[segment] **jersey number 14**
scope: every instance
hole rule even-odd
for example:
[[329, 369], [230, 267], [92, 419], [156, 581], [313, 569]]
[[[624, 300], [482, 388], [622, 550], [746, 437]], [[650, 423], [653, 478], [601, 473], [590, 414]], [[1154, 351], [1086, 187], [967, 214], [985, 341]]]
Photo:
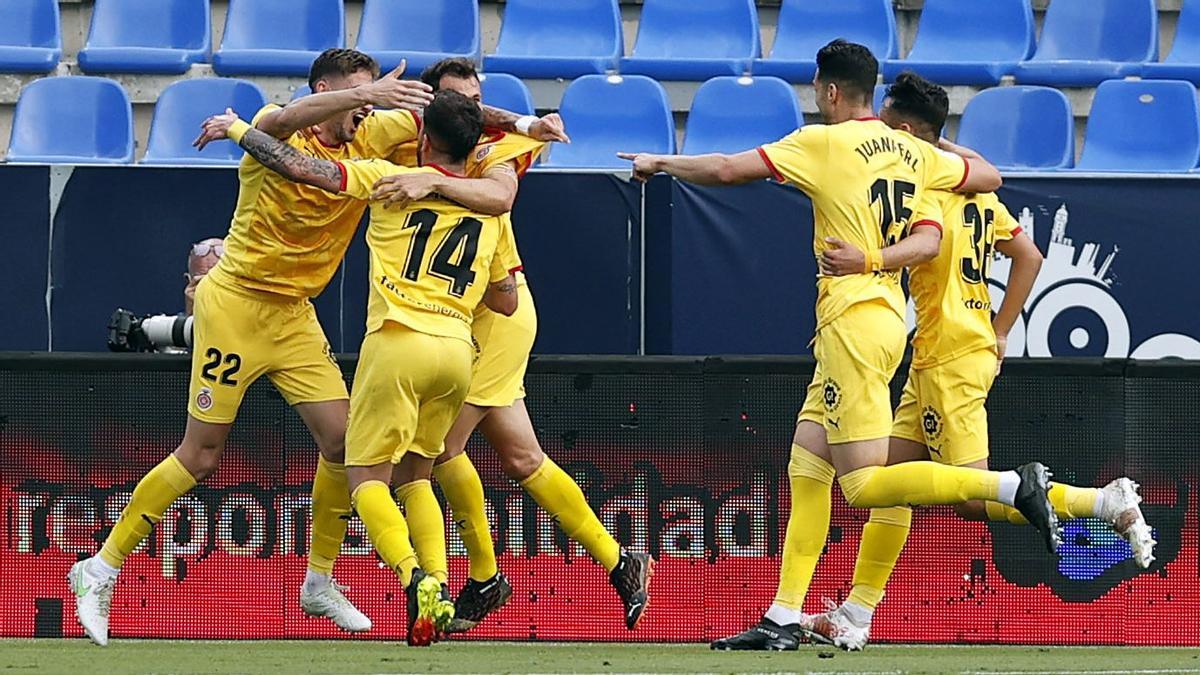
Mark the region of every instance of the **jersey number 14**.
[[[471, 269], [476, 257], [482, 226], [482, 222], [474, 218], [465, 217], [460, 219], [439, 244], [428, 266], [428, 274], [449, 281], [449, 293], [455, 297], [462, 297], [475, 278], [475, 272]], [[410, 247], [404, 268], [404, 277], [410, 281], [417, 282], [422, 272], [428, 242], [439, 216], [433, 210], [423, 209], [411, 213], [404, 228], [417, 228], [412, 237]]]

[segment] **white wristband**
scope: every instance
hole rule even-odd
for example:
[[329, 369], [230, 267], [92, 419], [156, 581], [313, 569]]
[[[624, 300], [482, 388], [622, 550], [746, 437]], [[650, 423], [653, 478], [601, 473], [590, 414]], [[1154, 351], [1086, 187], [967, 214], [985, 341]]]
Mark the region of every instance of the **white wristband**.
[[532, 124], [538, 121], [537, 116], [527, 115], [518, 118], [514, 123], [514, 127], [519, 134], [528, 135]]

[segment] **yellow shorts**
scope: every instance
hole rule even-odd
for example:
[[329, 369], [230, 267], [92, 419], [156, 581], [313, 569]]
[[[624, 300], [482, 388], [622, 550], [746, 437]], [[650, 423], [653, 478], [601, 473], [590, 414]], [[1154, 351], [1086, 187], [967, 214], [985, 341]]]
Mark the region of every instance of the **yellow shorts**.
[[943, 364], [923, 369], [911, 369], [899, 404], [896, 410], [892, 436], [924, 444], [929, 448], [931, 459], [949, 465], [962, 466], [987, 458], [989, 454], [988, 423], [985, 402], [995, 375], [997, 357], [992, 349], [979, 349]]
[[309, 299], [296, 299], [232, 287], [206, 277], [200, 281], [195, 292], [192, 359], [188, 411], [191, 416], [204, 422], [226, 424], [234, 421], [247, 388], [263, 374], [268, 376], [290, 405], [348, 398], [344, 379]]
[[472, 352], [470, 344], [461, 339], [429, 335], [388, 320], [381, 329], [369, 334], [363, 341], [350, 404], [351, 409], [346, 441], [346, 465], [371, 466], [389, 462], [397, 464], [408, 451], [432, 459], [438, 457], [444, 449], [444, 439], [460, 411], [470, 384]]
[[472, 329], [475, 355], [472, 382], [465, 402], [480, 407], [505, 407], [525, 397], [524, 380], [529, 357], [537, 333], [537, 315], [532, 295], [525, 283], [518, 284], [518, 308], [510, 318], [481, 307], [475, 314]]
[[818, 331], [814, 345], [817, 366], [798, 419], [814, 421], [825, 426], [828, 443], [836, 444], [889, 437], [892, 429], [892, 421], [889, 384], [901, 360], [906, 340], [906, 328], [903, 319], [885, 304], [874, 302], [862, 302], [854, 305]]

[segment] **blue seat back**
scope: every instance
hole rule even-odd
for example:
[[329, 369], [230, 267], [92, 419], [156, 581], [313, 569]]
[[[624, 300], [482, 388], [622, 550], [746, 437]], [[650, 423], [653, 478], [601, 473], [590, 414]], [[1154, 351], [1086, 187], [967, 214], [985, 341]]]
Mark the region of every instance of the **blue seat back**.
[[209, 50], [211, 40], [210, 9], [208, 0], [95, 0], [87, 45], [91, 47], [152, 47], [197, 50]]
[[873, 90], [872, 108], [877, 115], [880, 111], [884, 100], [885, 99], [888, 86], [887, 84], [877, 84]]
[[555, 145], [546, 165], [575, 167], [628, 168], [628, 163], [615, 156], [618, 151], [638, 151], [671, 154], [675, 148], [675, 127], [666, 93], [658, 82], [648, 77], [636, 75], [624, 76], [585, 75], [575, 80], [565, 89], [559, 109], [572, 140], [571, 144]]
[[623, 41], [618, 0], [556, 0], [548, 3], [543, 0], [508, 0], [505, 5], [502, 27], [496, 54], [511, 56], [620, 56], [623, 52]]
[[1029, 0], [988, 0], [980, 2], [963, 2], [959, 0], [925, 0], [914, 46], [907, 58], [918, 61], [1021, 61], [1030, 57], [1035, 47], [1033, 13]]
[[1097, 89], [1089, 117], [1084, 147], [1078, 167], [1082, 170], [1105, 171], [1187, 171], [1195, 167], [1200, 159], [1200, 114], [1195, 86], [1179, 81], [1112, 81], [1103, 82]]
[[1200, 0], [1189, 0], [1184, 2], [1178, 20], [1171, 52], [1163, 62], [1195, 64], [1200, 64]]
[[770, 57], [776, 59], [814, 61], [818, 50], [834, 39], [841, 38], [867, 46], [878, 60], [898, 57], [898, 43], [896, 35], [896, 24], [891, 0], [836, 0], [825, 2], [815, 2], [811, 0], [784, 0], [780, 11], [777, 30]]
[[193, 163], [197, 160], [237, 163], [244, 153], [238, 145], [230, 141], [212, 142], [202, 151], [197, 151], [192, 146], [193, 140], [198, 136], [201, 123], [209, 116], [222, 113], [227, 108], [233, 108], [242, 119], [249, 120], [267, 103], [266, 96], [257, 84], [244, 80], [228, 78], [204, 78], [177, 81], [164, 90], [156, 102], [145, 161], [176, 161], [180, 163]]
[[59, 7], [57, 0], [4, 0], [0, 5], [0, 45], [49, 48], [59, 48], [61, 43]]
[[522, 115], [534, 115], [534, 106], [531, 94], [527, 86], [518, 78], [512, 75], [503, 73], [481, 74], [481, 88], [482, 100], [489, 105]]
[[1139, 62], [1156, 60], [1158, 40], [1157, 9], [1154, 0], [1053, 0], [1048, 8], [1034, 60], [1082, 60]]
[[8, 160], [16, 162], [22, 161], [107, 162], [116, 163], [133, 161], [133, 128], [131, 103], [124, 89], [116, 82], [106, 78], [77, 76], [73, 77], [49, 77], [36, 80], [23, 89], [15, 107]]
[[1074, 160], [1074, 122], [1070, 103], [1062, 92], [1054, 88], [1035, 86], [1015, 86], [986, 89], [968, 102], [961, 119], [957, 142], [979, 152], [996, 166], [1006, 169], [1049, 169], [1070, 167]]
[[345, 46], [344, 14], [342, 0], [229, 0], [222, 49], [273, 49], [319, 51], [329, 48]]
[[358, 49], [365, 52], [392, 50], [477, 54], [479, 50], [479, 9], [477, 0], [366, 0], [363, 10], [361, 27], [357, 44]]
[[775, 77], [759, 77], [755, 78], [726, 76], [709, 79], [697, 90], [687, 121], [686, 134], [682, 150], [683, 154], [703, 154], [713, 152], [734, 153], [750, 149], [778, 139], [803, 125], [803, 116], [794, 91], [788, 83]]
[[634, 56], [645, 58], [748, 58], [761, 56], [758, 19], [754, 0], [645, 0], [639, 24], [637, 39], [633, 50]]

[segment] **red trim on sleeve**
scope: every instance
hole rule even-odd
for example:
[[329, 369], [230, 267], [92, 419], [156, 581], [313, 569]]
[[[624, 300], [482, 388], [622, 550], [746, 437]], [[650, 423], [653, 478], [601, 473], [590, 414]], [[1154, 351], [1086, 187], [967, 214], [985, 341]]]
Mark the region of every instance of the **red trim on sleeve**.
[[1018, 225], [1011, 233], [1012, 237], [1015, 237], [1023, 232], [1023, 228], [1019, 226]]
[[419, 134], [421, 130], [423, 125], [423, 120], [414, 110], [409, 110], [410, 114], [413, 118], [417, 128]]
[[963, 161], [964, 165], [964, 170], [962, 178], [958, 184], [952, 189], [956, 191], [963, 187], [966, 183], [969, 177], [970, 171], [970, 166], [969, 162], [966, 157], [960, 157]]
[[347, 188], [348, 178], [348, 173], [343, 163], [339, 161], [335, 162], [341, 174], [341, 178], [339, 192], [345, 192]]
[[910, 226], [910, 230], [913, 230], [919, 227], [927, 226], [930, 227], [935, 227], [939, 232], [943, 232], [943, 228], [942, 224], [935, 221], [926, 219], [914, 223]]
[[509, 269], [509, 274], [514, 274], [518, 272], [523, 272], [523, 265]]
[[776, 181], [781, 183], [785, 182], [785, 178], [783, 176], [777, 169], [769, 157], [764, 148], [760, 146], [756, 149], [760, 156]]

